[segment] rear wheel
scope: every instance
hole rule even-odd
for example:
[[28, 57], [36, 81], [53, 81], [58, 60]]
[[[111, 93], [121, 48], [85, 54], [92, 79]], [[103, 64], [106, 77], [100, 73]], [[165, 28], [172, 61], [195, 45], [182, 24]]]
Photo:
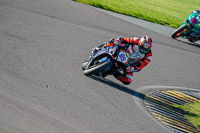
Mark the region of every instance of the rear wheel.
[[110, 67], [110, 61], [109, 60], [102, 63], [96, 64], [95, 64], [91, 66], [86, 70], [83, 71], [84, 75], [88, 76], [93, 75], [95, 75], [109, 67]]
[[172, 38], [175, 39], [183, 35], [183, 33], [187, 31], [189, 29], [188, 25], [186, 25], [181, 27], [180, 27], [174, 31], [171, 35]]

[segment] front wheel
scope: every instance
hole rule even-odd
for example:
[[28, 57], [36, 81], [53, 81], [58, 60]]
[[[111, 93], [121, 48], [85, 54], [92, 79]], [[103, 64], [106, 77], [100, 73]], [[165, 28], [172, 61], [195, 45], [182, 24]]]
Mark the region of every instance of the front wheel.
[[172, 38], [175, 39], [183, 35], [183, 33], [187, 31], [189, 29], [189, 25], [185, 25], [181, 27], [180, 27], [174, 31], [171, 35]]
[[111, 67], [110, 61], [109, 60], [102, 63], [98, 64], [96, 64], [91, 66], [86, 70], [83, 71], [84, 75], [88, 76], [93, 75], [99, 74], [98, 73], [103, 71], [104, 70], [109, 67]]
[[88, 61], [86, 61], [82, 63], [82, 70], [86, 70], [85, 69], [88, 63]]

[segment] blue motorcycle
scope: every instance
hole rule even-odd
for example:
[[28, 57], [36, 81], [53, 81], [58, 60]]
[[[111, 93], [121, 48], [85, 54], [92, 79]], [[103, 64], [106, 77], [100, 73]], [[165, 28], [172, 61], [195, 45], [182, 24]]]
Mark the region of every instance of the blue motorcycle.
[[96, 52], [92, 53], [90, 60], [83, 63], [82, 62], [82, 67], [84, 75], [89, 76], [93, 75], [106, 77], [108, 75], [113, 75], [117, 70], [118, 69], [123, 68], [121, 69], [125, 68], [130, 65], [129, 57], [129, 53], [125, 50], [123, 49], [126, 47], [117, 46], [115, 47], [110, 47], [104, 48]]

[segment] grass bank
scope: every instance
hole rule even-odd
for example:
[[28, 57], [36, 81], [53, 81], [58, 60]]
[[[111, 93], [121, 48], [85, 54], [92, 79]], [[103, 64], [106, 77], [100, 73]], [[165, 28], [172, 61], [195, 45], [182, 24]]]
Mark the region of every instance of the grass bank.
[[200, 0], [72, 0], [83, 3], [100, 8], [104, 9], [109, 10], [123, 14], [150, 21], [156, 23], [164, 25], [171, 27], [178, 28], [182, 23], [189, 15], [192, 10], [200, 8]]
[[[185, 118], [187, 118], [189, 122], [195, 126], [196, 128], [200, 130], [200, 102], [196, 102], [196, 103], [181, 105], [174, 105], [174, 107], [181, 109], [187, 112], [189, 112], [189, 113], [185, 115], [184, 114]], [[194, 115], [189, 115], [192, 114]]]

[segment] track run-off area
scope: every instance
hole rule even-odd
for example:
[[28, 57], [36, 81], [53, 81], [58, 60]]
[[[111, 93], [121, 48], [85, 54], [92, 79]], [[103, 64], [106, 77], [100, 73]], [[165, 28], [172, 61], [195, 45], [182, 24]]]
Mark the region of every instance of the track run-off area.
[[[186, 40], [176, 40], [172, 39], [168, 36], [143, 26], [129, 22], [99, 10], [93, 7], [68, 0], [0, 0], [0, 132], [5, 133], [109, 133], [170, 133], [171, 131], [154, 118], [142, 104], [144, 93], [151, 89], [143, 86], [171, 86], [187, 88], [200, 89], [200, 73], [199, 69], [200, 63], [200, 45], [190, 43]], [[147, 34], [153, 38], [153, 58], [151, 63], [140, 72], [134, 74], [134, 79], [131, 85], [125, 86], [111, 76], [106, 77], [106, 79], [92, 78], [83, 75], [81, 67], [81, 63], [88, 59], [92, 49], [94, 47], [113, 38], [120, 36], [126, 37], [135, 36], [140, 37]], [[139, 89], [144, 87], [148, 89]]]

